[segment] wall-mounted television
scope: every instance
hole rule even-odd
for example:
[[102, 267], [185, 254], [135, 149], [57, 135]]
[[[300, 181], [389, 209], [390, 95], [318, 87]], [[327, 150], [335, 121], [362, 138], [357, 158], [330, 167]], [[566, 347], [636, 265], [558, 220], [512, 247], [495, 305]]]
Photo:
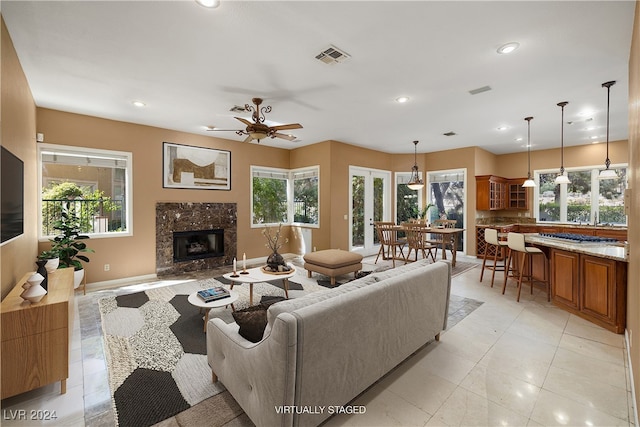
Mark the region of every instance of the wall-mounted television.
[[0, 228], [0, 244], [23, 234], [24, 230], [24, 162], [4, 147], [1, 147], [0, 158], [0, 215], [1, 219]]

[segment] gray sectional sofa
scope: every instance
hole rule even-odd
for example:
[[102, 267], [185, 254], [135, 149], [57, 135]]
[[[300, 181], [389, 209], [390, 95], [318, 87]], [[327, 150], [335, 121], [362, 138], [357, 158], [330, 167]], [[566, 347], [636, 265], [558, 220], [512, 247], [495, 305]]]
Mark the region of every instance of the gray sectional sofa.
[[238, 325], [213, 318], [207, 324], [207, 356], [214, 378], [223, 384], [257, 426], [316, 426], [336, 412], [363, 409], [347, 405], [358, 395], [418, 349], [435, 338], [446, 328], [451, 280], [451, 265], [443, 260], [430, 265], [426, 259], [397, 268], [371, 274], [335, 288], [280, 302], [269, 307], [267, 314], [268, 323], [261, 342], [251, 343], [238, 334]]

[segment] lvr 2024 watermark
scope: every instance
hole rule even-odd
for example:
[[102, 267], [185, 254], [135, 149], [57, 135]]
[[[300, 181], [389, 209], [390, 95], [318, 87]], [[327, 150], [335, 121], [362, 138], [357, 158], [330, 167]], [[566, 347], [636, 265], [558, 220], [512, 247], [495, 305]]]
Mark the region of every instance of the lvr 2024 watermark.
[[30, 410], [18, 409], [14, 410], [8, 409], [4, 409], [2, 412], [2, 420], [28, 420], [49, 421], [54, 420], [58, 418], [56, 411], [44, 410]]

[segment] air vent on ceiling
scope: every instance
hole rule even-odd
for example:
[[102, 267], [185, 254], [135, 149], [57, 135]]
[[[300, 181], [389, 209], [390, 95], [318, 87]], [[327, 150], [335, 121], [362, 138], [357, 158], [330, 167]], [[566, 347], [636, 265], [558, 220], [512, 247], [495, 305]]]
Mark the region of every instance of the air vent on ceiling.
[[489, 86], [486, 86], [475, 89], [469, 91], [469, 92], [471, 95], [475, 95], [481, 93], [486, 92], [491, 90], [491, 87]]
[[236, 105], [230, 109], [230, 111], [235, 112], [244, 112], [246, 111], [245, 107], [240, 106]]
[[455, 132], [451, 131], [449, 132], [447, 132], [442, 135], [446, 136], [451, 136], [458, 135]]
[[314, 57], [324, 63], [329, 65], [346, 61], [350, 58], [350, 55], [334, 46], [331, 45]]

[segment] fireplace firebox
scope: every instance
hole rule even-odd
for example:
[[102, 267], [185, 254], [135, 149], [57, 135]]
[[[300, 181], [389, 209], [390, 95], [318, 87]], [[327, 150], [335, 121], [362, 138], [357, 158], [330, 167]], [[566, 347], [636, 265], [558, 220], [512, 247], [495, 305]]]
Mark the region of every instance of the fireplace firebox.
[[173, 261], [177, 262], [224, 256], [224, 229], [213, 229], [211, 230], [201, 230], [173, 232]]

